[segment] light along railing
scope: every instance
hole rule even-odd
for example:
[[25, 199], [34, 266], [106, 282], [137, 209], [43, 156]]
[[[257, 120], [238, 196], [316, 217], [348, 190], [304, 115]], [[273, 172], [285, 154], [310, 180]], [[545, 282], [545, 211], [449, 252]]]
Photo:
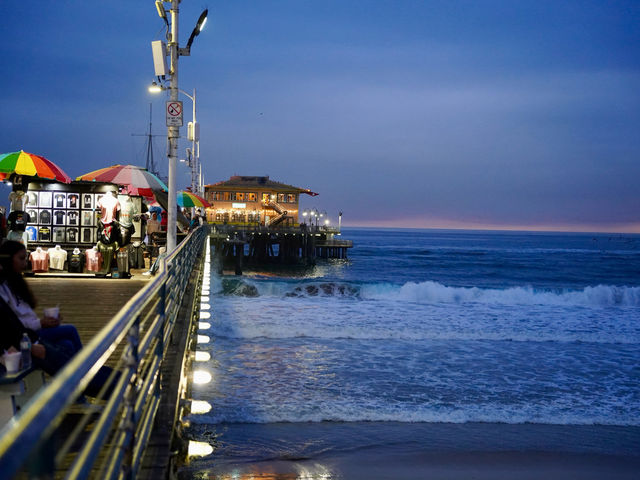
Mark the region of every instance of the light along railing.
[[[191, 233], [165, 260], [164, 267], [148, 285], [135, 295], [103, 329], [0, 431], [0, 479], [13, 478], [20, 469], [27, 468], [33, 476], [52, 475], [54, 470], [66, 469], [66, 478], [135, 478], [160, 402], [159, 373], [179, 311], [182, 299], [195, 266], [203, 260], [203, 248], [209, 232], [209, 226], [203, 226]], [[75, 404], [90, 381], [112, 355], [116, 359], [114, 373], [99, 396], [99, 403]], [[88, 436], [84, 431], [91, 421], [93, 426]], [[74, 413], [74, 422], [65, 421], [70, 413]], [[72, 429], [61, 434], [61, 428]], [[73, 449], [75, 455], [67, 455]]]

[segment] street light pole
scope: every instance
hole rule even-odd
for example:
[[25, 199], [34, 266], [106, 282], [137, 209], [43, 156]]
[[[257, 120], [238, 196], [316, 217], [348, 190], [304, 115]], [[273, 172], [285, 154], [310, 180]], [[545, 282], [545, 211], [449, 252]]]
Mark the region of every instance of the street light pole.
[[[168, 200], [167, 239], [167, 253], [171, 252], [176, 248], [177, 224], [177, 207], [176, 182], [177, 150], [179, 134], [179, 127], [175, 126], [168, 126]], [[172, 0], [171, 5], [171, 36], [168, 46], [170, 54], [170, 99], [173, 103], [178, 100], [178, 30], [179, 0]]]

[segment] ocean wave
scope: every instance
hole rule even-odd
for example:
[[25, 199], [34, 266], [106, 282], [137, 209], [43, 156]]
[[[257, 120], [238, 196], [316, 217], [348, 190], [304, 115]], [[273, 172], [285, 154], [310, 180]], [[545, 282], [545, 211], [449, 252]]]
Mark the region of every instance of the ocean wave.
[[525, 424], [560, 425], [579, 425], [640, 426], [640, 421], [624, 415], [617, 416], [609, 411], [591, 413], [587, 412], [566, 413], [554, 412], [524, 412], [520, 409], [511, 411], [504, 409], [492, 408], [448, 409], [444, 411], [437, 409], [419, 409], [400, 411], [393, 411], [384, 408], [376, 409], [341, 409], [333, 410], [317, 407], [312, 412], [295, 409], [264, 411], [259, 413], [241, 409], [218, 409], [216, 413], [190, 416], [189, 420], [195, 423], [209, 424], [232, 423], [252, 423], [256, 424], [285, 423], [355, 422], [441, 423], [451, 423], [455, 424], [476, 423]]
[[475, 287], [451, 287], [435, 282], [428, 281], [420, 283], [408, 282], [401, 286], [386, 284], [378, 284], [363, 286], [360, 292], [361, 299], [383, 299], [424, 303], [451, 303], [455, 304], [474, 303], [479, 303], [503, 305], [554, 305], [577, 306], [640, 306], [640, 287], [600, 285], [575, 291], [567, 290], [560, 291], [538, 290], [531, 287], [515, 287], [504, 289], [483, 289]]
[[256, 297], [275, 297], [279, 298], [294, 297], [302, 298], [327, 297], [352, 298], [366, 300], [386, 300], [427, 304], [467, 304], [472, 303], [502, 305], [535, 305], [604, 307], [611, 306], [631, 307], [640, 306], [640, 287], [607, 285], [588, 286], [581, 290], [560, 290], [538, 289], [528, 286], [513, 287], [502, 289], [497, 288], [461, 287], [448, 286], [434, 281], [416, 282], [408, 282], [402, 285], [386, 283], [357, 284], [346, 282], [257, 282], [241, 279], [223, 279], [218, 293], [229, 296]]

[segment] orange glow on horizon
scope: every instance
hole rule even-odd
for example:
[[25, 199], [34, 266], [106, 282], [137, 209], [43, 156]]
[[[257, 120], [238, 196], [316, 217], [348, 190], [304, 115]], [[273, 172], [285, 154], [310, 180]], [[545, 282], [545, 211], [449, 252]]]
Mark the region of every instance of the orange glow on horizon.
[[623, 224], [612, 223], [607, 225], [586, 223], [582, 224], [559, 223], [553, 224], [508, 224], [439, 219], [429, 219], [417, 218], [413, 219], [399, 218], [400, 219], [378, 220], [374, 221], [364, 220], [343, 221], [343, 227], [393, 228], [436, 229], [482, 230], [511, 231], [552, 232], [587, 233], [620, 233], [635, 234], [640, 233], [640, 222]]

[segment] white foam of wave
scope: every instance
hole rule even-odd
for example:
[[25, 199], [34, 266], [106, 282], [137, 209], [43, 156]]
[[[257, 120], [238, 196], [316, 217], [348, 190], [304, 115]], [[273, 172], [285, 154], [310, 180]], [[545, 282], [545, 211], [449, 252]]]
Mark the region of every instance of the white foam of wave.
[[458, 424], [483, 422], [488, 423], [521, 424], [526, 423], [564, 425], [598, 425], [621, 426], [640, 426], [640, 421], [625, 415], [613, 415], [605, 407], [601, 411], [589, 412], [583, 411], [563, 412], [550, 408], [543, 409], [511, 408], [484, 406], [467, 406], [463, 408], [415, 408], [411, 410], [395, 409], [383, 406], [377, 408], [357, 407], [345, 405], [334, 405], [330, 408], [317, 407], [310, 410], [291, 405], [292, 408], [285, 409], [267, 408], [257, 412], [241, 408], [223, 409], [211, 414], [193, 416], [189, 419], [195, 423], [215, 424], [220, 423], [275, 423], [340, 422], [389, 422], [412, 423], [454, 423]]
[[640, 287], [600, 285], [575, 291], [542, 291], [527, 287], [515, 287], [504, 289], [482, 289], [475, 287], [451, 287], [435, 282], [428, 281], [420, 283], [409, 282], [399, 287], [389, 284], [379, 284], [363, 286], [360, 292], [361, 298], [370, 299], [385, 299], [423, 303], [452, 303], [456, 304], [471, 303], [479, 303], [503, 305], [549, 305], [582, 306], [640, 306]]

